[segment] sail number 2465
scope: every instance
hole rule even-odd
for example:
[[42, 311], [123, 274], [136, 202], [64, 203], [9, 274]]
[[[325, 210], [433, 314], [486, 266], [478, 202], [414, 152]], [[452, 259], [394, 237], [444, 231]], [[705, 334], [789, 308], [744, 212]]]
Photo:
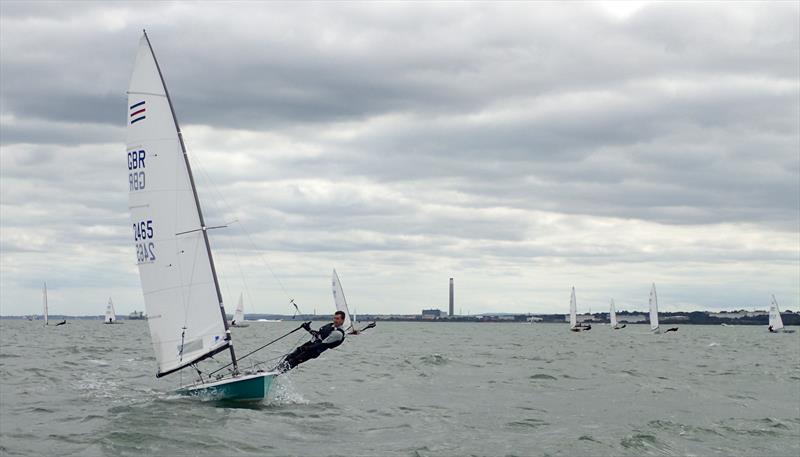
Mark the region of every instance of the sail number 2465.
[[138, 263], [154, 262], [156, 259], [154, 244], [152, 240], [154, 236], [153, 221], [150, 220], [133, 223], [134, 234], [136, 250], [137, 250], [137, 259]]

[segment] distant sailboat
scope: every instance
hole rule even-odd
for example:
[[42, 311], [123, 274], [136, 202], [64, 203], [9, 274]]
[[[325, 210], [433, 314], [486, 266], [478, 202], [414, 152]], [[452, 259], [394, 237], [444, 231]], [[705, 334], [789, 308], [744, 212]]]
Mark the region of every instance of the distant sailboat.
[[104, 318], [104, 324], [115, 324], [122, 323], [117, 321], [115, 312], [113, 304], [111, 297], [109, 298]]
[[342, 328], [345, 330], [345, 333], [350, 334], [356, 332], [353, 322], [353, 319], [349, 311], [344, 293], [338, 276], [334, 268], [332, 275], [332, 289], [336, 310], [344, 312], [345, 318]]
[[779, 309], [778, 304], [774, 295], [772, 295], [772, 301], [769, 310], [769, 321], [768, 330], [773, 333], [783, 332], [786, 333], [794, 333], [794, 331], [785, 329], [782, 320]]
[[332, 290], [335, 306], [337, 311], [342, 311], [345, 315], [345, 319], [342, 326], [346, 334], [357, 334], [366, 329], [375, 327], [375, 322], [369, 324], [365, 327], [361, 329], [357, 329], [355, 325], [355, 317], [350, 314], [346, 300], [338, 275], [334, 268], [332, 275]]
[[46, 281], [43, 286], [43, 312], [44, 324], [45, 326], [49, 325], [48, 322], [48, 305], [47, 292]]
[[161, 377], [191, 366], [197, 368], [199, 362], [225, 351], [229, 352], [231, 360], [229, 374], [220, 377], [203, 376], [198, 368], [199, 380], [178, 390], [180, 394], [209, 396], [213, 398], [232, 400], [261, 400], [267, 395], [277, 372], [253, 371], [240, 371], [234, 349], [209, 242], [207, 231], [183, 138], [165, 83], [146, 33], [141, 38], [128, 91], [127, 152], [130, 215], [134, 233], [139, 273], [148, 317], [148, 325], [158, 368], [156, 377]]
[[612, 297], [610, 304], [610, 314], [609, 312], [610, 320], [610, 324], [612, 327], [612, 329], [621, 329], [626, 327], [626, 324], [619, 325], [617, 320], [614, 300]]
[[244, 294], [240, 293], [239, 301], [238, 301], [231, 324], [232, 327], [236, 327], [243, 328], [247, 327], [250, 325], [245, 323], [244, 312], [243, 295]]
[[[649, 299], [650, 311], [650, 323], [651, 331], [657, 334], [662, 333], [662, 331], [659, 326], [658, 307], [657, 293], [656, 292], [655, 284], [653, 282], [652, 286]], [[663, 333], [677, 331], [679, 327], [673, 327], [663, 331]]]
[[573, 286], [571, 290], [570, 305], [570, 331], [577, 332], [582, 331], [591, 330], [591, 325], [583, 325], [583, 323], [578, 324], [577, 319], [577, 305], [576, 300], [575, 289]]

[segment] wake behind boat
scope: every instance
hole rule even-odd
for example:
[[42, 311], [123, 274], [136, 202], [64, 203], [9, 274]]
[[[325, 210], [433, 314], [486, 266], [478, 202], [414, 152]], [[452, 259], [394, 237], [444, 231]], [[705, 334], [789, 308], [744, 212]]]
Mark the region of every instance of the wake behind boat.
[[[199, 377], [197, 381], [178, 390], [180, 394], [211, 396], [218, 399], [241, 400], [260, 400], [267, 396], [276, 372], [244, 372], [239, 369], [211, 251], [207, 231], [182, 135], [168, 91], [147, 35], [145, 32], [140, 41], [128, 92], [127, 154], [129, 193], [129, 205], [139, 272], [148, 316], [148, 325], [158, 368], [156, 378], [193, 366]], [[224, 351], [228, 352], [231, 360], [227, 374], [218, 377], [204, 376], [197, 363]]]

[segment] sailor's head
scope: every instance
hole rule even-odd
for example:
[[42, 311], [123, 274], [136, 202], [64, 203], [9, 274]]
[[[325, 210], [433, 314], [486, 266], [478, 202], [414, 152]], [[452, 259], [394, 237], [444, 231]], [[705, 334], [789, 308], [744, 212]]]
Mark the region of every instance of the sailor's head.
[[342, 311], [336, 311], [333, 318], [333, 322], [336, 327], [343, 325], [345, 318], [345, 313]]

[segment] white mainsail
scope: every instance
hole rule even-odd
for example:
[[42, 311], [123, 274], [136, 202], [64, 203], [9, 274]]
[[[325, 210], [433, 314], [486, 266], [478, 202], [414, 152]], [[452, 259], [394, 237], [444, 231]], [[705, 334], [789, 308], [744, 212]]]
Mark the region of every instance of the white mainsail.
[[107, 323], [113, 323], [116, 321], [116, 317], [111, 297], [109, 297], [108, 303], [106, 309], [104, 322]]
[[168, 374], [230, 347], [235, 367], [235, 358], [230, 342], [230, 336], [203, 219], [182, 137], [166, 87], [148, 39], [145, 33], [140, 41], [128, 92], [127, 145], [129, 204], [139, 271], [148, 317], [149, 330], [158, 366], [158, 377]]
[[46, 281], [43, 286], [43, 310], [44, 324], [48, 326], [48, 309], [47, 292]]
[[657, 297], [655, 285], [653, 282], [652, 286], [649, 299], [650, 315], [650, 324], [651, 330], [657, 330], [659, 326], [658, 315], [658, 308]]
[[610, 304], [610, 314], [609, 312], [610, 320], [610, 325], [615, 328], [618, 324], [616, 315], [615, 304], [613, 299], [612, 297]]
[[777, 302], [774, 295], [772, 295], [772, 300], [769, 311], [769, 325], [773, 331], [778, 331], [784, 327], [778, 306]]
[[345, 296], [338, 276], [334, 268], [332, 276], [332, 290], [337, 311], [343, 311], [345, 315], [344, 323], [342, 327], [346, 334], [354, 330], [353, 322], [347, 305]]
[[244, 316], [243, 293], [240, 293], [240, 297], [234, 312], [233, 321], [238, 324], [243, 323], [245, 319]]
[[577, 324], [577, 309], [576, 300], [575, 289], [573, 286], [571, 290], [570, 305], [570, 329], [576, 328]]

